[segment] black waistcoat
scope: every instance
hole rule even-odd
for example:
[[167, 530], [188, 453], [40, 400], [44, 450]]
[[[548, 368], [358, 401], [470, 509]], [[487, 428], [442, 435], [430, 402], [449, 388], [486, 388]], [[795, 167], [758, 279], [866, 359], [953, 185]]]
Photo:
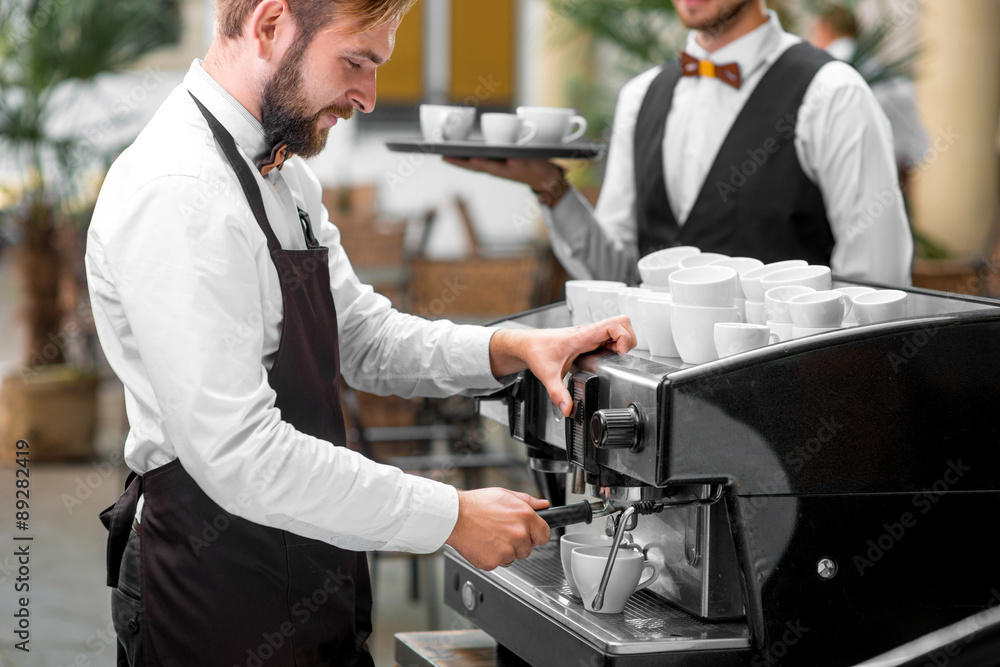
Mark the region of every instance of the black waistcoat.
[[829, 265], [834, 241], [820, 190], [801, 170], [794, 144], [796, 120], [805, 93], [817, 70], [832, 59], [828, 54], [804, 42], [788, 49], [765, 74], [745, 104], [724, 141], [685, 223], [680, 226], [673, 215], [667, 193], [662, 149], [666, 123], [681, 70], [677, 61], [666, 64], [646, 92], [637, 120], [635, 138], [636, 210], [640, 256], [673, 245], [692, 245], [711, 252], [758, 258], [766, 263], [788, 259], [804, 259], [812, 263]]

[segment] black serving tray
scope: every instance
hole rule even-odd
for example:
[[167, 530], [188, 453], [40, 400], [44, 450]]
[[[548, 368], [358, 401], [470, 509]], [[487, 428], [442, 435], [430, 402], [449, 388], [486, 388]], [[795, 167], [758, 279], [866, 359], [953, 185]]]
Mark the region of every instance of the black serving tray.
[[496, 145], [486, 144], [481, 140], [429, 142], [417, 137], [386, 141], [387, 149], [396, 152], [414, 152], [462, 158], [507, 159], [547, 159], [558, 158], [592, 160], [601, 157], [606, 149], [606, 145], [583, 139], [565, 144]]

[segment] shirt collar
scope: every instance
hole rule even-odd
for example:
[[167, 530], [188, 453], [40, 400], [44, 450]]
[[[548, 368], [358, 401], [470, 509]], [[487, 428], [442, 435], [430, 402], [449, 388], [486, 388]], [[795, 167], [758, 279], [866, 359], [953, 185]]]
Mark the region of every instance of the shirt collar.
[[842, 37], [831, 42], [827, 45], [826, 50], [833, 57], [843, 61], [849, 61], [853, 55], [855, 50], [855, 41], [848, 37]]
[[734, 62], [739, 65], [742, 79], [745, 80], [767, 61], [769, 56], [779, 48], [784, 31], [776, 12], [768, 10], [769, 20], [749, 33], [709, 54], [697, 41], [697, 31], [689, 31], [685, 49], [691, 55], [699, 59], [707, 59], [717, 64]]
[[187, 88], [219, 121], [232, 135], [238, 146], [255, 163], [270, 153], [270, 147], [267, 143], [262, 123], [206, 72], [202, 66], [202, 60], [195, 59], [184, 78], [184, 83]]

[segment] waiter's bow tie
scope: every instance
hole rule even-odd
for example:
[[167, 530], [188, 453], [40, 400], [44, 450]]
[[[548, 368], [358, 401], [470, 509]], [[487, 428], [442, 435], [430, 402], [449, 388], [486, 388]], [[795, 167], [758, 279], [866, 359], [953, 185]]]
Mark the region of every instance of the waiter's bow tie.
[[275, 168], [281, 171], [284, 161], [293, 155], [287, 151], [287, 142], [277, 144], [273, 147], [269, 155], [261, 160], [257, 165], [262, 176], [267, 176], [270, 171]]
[[739, 90], [741, 83], [740, 69], [737, 63], [716, 64], [709, 60], [700, 60], [686, 52], [681, 52], [681, 71], [683, 76], [699, 76], [717, 78]]

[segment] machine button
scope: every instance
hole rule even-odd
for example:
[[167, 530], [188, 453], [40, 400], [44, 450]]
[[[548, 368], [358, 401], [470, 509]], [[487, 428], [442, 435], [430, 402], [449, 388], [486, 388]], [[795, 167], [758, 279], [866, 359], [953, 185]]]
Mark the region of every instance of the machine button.
[[632, 403], [627, 408], [607, 409], [597, 410], [592, 416], [590, 425], [592, 438], [597, 448], [629, 448], [637, 452], [641, 447], [641, 441], [643, 429], [643, 420], [641, 411], [636, 404]]
[[470, 612], [475, 610], [479, 596], [474, 585], [471, 581], [466, 581], [462, 588], [462, 600], [465, 607]]

